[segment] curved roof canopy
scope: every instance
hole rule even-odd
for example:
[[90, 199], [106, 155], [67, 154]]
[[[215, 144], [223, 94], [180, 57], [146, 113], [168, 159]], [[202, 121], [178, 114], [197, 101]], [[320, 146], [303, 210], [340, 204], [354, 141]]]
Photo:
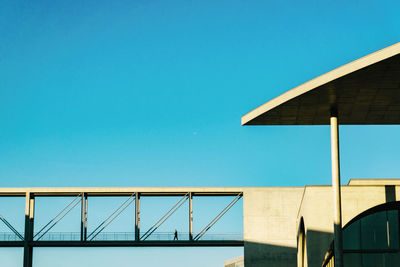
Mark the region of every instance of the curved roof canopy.
[[242, 125], [325, 125], [329, 124], [332, 108], [337, 109], [339, 123], [359, 125], [366, 124], [400, 124], [400, 42], [361, 58], [311, 80], [269, 101], [242, 117]]

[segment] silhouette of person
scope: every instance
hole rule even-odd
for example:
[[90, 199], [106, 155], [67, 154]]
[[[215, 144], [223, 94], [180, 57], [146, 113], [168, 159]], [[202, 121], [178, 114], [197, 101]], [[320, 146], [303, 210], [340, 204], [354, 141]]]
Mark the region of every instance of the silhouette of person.
[[176, 229], [175, 228], [174, 235], [174, 240], [178, 240], [178, 233]]

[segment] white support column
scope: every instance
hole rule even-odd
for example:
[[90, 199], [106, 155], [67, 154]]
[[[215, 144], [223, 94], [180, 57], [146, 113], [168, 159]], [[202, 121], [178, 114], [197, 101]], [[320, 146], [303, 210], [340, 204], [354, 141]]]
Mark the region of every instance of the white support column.
[[334, 201], [334, 247], [335, 267], [343, 267], [343, 255], [342, 232], [341, 204], [340, 174], [340, 170], [339, 147], [339, 136], [338, 119], [337, 112], [333, 112], [330, 119], [331, 133], [331, 150], [332, 172], [332, 185]]

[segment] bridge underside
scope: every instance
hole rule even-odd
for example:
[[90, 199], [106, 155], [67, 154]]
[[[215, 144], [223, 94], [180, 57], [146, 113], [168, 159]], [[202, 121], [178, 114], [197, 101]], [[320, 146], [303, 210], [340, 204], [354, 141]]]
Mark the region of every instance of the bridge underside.
[[[205, 239], [204, 241], [94, 241], [90, 242], [72, 241], [40, 241], [28, 243], [30, 247], [239, 247], [244, 246], [244, 241], [238, 240], [220, 240], [222, 241], [214, 240], [210, 241]], [[0, 247], [24, 247], [24, 241], [0, 241]]]

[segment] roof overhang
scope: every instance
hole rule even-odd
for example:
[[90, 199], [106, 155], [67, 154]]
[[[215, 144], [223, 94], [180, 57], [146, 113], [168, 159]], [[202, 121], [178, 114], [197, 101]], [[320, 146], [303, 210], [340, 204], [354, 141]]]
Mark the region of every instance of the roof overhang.
[[265, 103], [242, 117], [242, 125], [327, 125], [333, 108], [338, 111], [339, 124], [367, 125], [372, 124], [400, 124], [400, 42], [347, 64], [311, 80]]

